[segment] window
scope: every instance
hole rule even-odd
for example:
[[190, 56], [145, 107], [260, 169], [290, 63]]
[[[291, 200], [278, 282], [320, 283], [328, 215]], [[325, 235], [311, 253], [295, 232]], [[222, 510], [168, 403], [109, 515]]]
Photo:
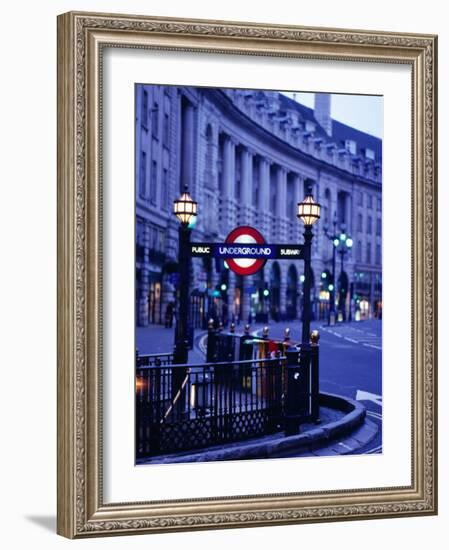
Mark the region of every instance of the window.
[[136, 225], [136, 242], [139, 244], [143, 245], [144, 243], [144, 221], [138, 217]]
[[162, 208], [166, 210], [168, 210], [169, 206], [169, 188], [168, 169], [166, 168], [163, 169], [162, 186]]
[[371, 209], [373, 208], [373, 199], [372, 195], [367, 195], [368, 199], [368, 208]]
[[382, 245], [378, 244], [376, 246], [376, 257], [375, 261], [377, 265], [380, 265], [381, 263], [381, 246]]
[[363, 192], [359, 191], [357, 194], [357, 202], [358, 206], [363, 206]]
[[367, 218], [367, 233], [370, 234], [372, 233], [372, 218], [373, 217], [369, 216]]
[[363, 232], [363, 218], [362, 214], [359, 213], [357, 219], [357, 228], [358, 232]]
[[253, 190], [252, 194], [253, 202], [253, 206], [257, 208], [259, 201], [260, 176], [260, 163], [257, 157], [254, 158], [253, 171]]
[[158, 161], [154, 160], [152, 161], [151, 178], [150, 199], [151, 203], [155, 205], [156, 204], [157, 190], [157, 162]]
[[291, 177], [287, 174], [286, 191], [287, 198], [286, 207], [286, 213], [290, 218], [294, 220], [296, 212], [294, 197], [294, 183]]
[[146, 164], [147, 166], [146, 157], [146, 153], [145, 151], [141, 151], [139, 171], [139, 193], [140, 197], [145, 198], [146, 198], [146, 181], [147, 173]]
[[376, 234], [377, 236], [381, 236], [381, 232], [382, 228], [381, 218], [379, 217], [378, 216], [376, 223]]
[[377, 210], [380, 211], [381, 211], [382, 208], [381, 197], [377, 197]]
[[272, 213], [276, 212], [276, 205], [277, 201], [276, 200], [277, 196], [276, 173], [276, 168], [274, 164], [270, 165], [270, 208]]
[[159, 251], [160, 251], [164, 252], [165, 246], [165, 232], [162, 228], [160, 231], [159, 229], [159, 244], [158, 242], [159, 247]]
[[324, 223], [329, 224], [330, 222], [331, 201], [331, 194], [329, 189], [326, 189], [325, 194], [324, 215]]
[[375, 154], [374, 150], [370, 149], [371, 148], [366, 148], [365, 152], [365, 156], [366, 158], [371, 160], [375, 160]]
[[339, 192], [337, 196], [338, 221], [340, 224], [344, 224], [347, 222], [346, 218], [347, 198], [347, 194], [344, 192]]
[[234, 195], [237, 200], [241, 200], [241, 186], [242, 182], [241, 180], [242, 172], [241, 168], [242, 164], [242, 154], [241, 150], [237, 150], [239, 151], [236, 151], [235, 162], [235, 182]]
[[141, 124], [145, 127], [149, 126], [148, 125], [148, 94], [147, 90], [143, 90], [141, 108]]
[[360, 263], [361, 262], [362, 252], [362, 242], [360, 241], [357, 242], [356, 255], [356, 261]]
[[168, 148], [169, 146], [169, 117], [168, 113], [164, 113], [164, 118], [163, 137], [163, 142], [164, 146]]
[[367, 243], [366, 254], [366, 263], [369, 264], [371, 263], [371, 243], [369, 242]]
[[152, 133], [153, 137], [158, 138], [159, 132], [159, 107], [157, 102], [154, 102], [152, 112], [151, 123], [152, 121]]
[[306, 123], [306, 128], [305, 126], [306, 131], [311, 133], [315, 132], [316, 127], [315, 123], [309, 120], [307, 120]]
[[355, 155], [356, 153], [357, 148], [356, 143], [354, 140], [345, 140], [345, 149], [351, 153], [351, 154]]

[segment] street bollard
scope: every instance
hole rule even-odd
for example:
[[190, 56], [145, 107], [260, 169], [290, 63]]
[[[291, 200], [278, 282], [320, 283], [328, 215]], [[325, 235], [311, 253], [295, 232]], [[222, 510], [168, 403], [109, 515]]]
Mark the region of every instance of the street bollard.
[[246, 324], [244, 330], [244, 335], [247, 336], [250, 334], [250, 325], [248, 324]]
[[264, 339], [268, 339], [269, 333], [269, 328], [268, 326], [264, 326], [262, 332], [262, 338]]
[[230, 325], [230, 333], [233, 333], [231, 334], [235, 333], [235, 324], [233, 321]]
[[290, 333], [290, 328], [286, 328], [284, 332], [284, 343], [288, 343], [289, 342], [291, 338]]

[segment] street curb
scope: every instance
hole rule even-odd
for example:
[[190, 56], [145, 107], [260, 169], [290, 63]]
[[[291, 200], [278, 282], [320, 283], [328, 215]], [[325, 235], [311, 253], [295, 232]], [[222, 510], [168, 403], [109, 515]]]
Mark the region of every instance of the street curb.
[[273, 457], [282, 453], [294, 451], [311, 451], [327, 446], [337, 439], [348, 436], [364, 423], [366, 415], [366, 408], [360, 402], [333, 394], [325, 393], [320, 393], [320, 405], [346, 413], [340, 420], [334, 421], [297, 435], [285, 437], [273, 440], [248, 443], [242, 442], [236, 447], [213, 449], [181, 456], [170, 457], [170, 463], [191, 462], [200, 462], [224, 460], [260, 459]]

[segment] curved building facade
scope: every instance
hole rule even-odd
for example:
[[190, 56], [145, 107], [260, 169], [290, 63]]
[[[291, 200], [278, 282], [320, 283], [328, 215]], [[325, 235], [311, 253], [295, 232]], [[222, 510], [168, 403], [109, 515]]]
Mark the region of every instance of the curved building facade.
[[[329, 94], [316, 94], [314, 110], [279, 92], [252, 90], [140, 85], [136, 89], [136, 321], [139, 326], [165, 322], [167, 311], [176, 307], [178, 221], [172, 213], [172, 205], [187, 182], [192, 197], [198, 202], [198, 216], [191, 240], [201, 242], [222, 242], [233, 228], [239, 225], [255, 226], [269, 242], [302, 243], [303, 224], [296, 218], [296, 206], [303, 198], [308, 187], [312, 186], [314, 198], [322, 204], [322, 218], [314, 228], [312, 259], [313, 274], [312, 293], [315, 318], [326, 318], [329, 306], [329, 285], [335, 285], [337, 306], [345, 316], [354, 314], [362, 318], [381, 314], [382, 286], [381, 282], [382, 140], [331, 119]], [[211, 314], [224, 321], [297, 319], [301, 311], [303, 263], [297, 260], [268, 261], [263, 269], [253, 276], [241, 277], [230, 271], [224, 263], [209, 259], [193, 258], [192, 262], [191, 317], [196, 326], [202, 326]], [[337, 228], [353, 238], [353, 248], [342, 257], [337, 255], [335, 281], [332, 280], [332, 242], [324, 233], [325, 225], [332, 232], [334, 220]]]

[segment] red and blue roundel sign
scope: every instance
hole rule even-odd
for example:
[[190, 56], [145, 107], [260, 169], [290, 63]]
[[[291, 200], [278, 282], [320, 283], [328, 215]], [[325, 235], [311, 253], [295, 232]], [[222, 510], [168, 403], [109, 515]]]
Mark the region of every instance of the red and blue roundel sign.
[[[246, 252], [251, 247], [246, 245], [256, 244], [261, 245], [265, 244], [265, 240], [259, 231], [249, 226], [239, 226], [231, 231], [225, 239], [225, 244], [228, 245], [238, 253], [240, 247], [242, 251], [244, 257]], [[256, 258], [240, 257], [229, 257], [226, 259], [226, 263], [232, 271], [240, 275], [250, 275], [254, 274], [258, 271], [265, 265], [267, 258]]]

